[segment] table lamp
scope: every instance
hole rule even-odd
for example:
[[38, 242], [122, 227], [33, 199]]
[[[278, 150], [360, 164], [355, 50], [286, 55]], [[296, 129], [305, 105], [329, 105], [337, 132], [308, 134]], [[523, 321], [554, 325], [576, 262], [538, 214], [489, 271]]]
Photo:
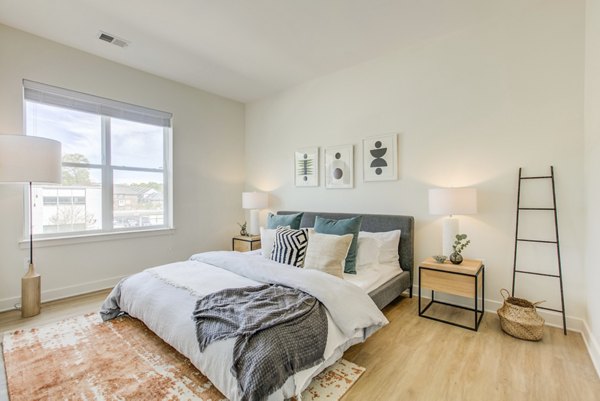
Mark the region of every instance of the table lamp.
[[452, 246], [456, 236], [459, 232], [459, 220], [452, 216], [457, 215], [475, 214], [477, 211], [477, 193], [475, 188], [437, 188], [429, 190], [429, 213], [433, 215], [447, 215], [443, 223], [443, 234], [442, 243], [443, 255], [448, 256], [453, 252]]
[[32, 209], [32, 183], [60, 183], [62, 174], [61, 157], [61, 143], [54, 140], [32, 136], [18, 135], [0, 135], [0, 183], [29, 183], [29, 264], [28, 271], [22, 279], [21, 317], [31, 317], [40, 313], [41, 305], [41, 277], [35, 270], [33, 260], [33, 232]]
[[257, 235], [260, 233], [259, 226], [259, 209], [263, 209], [267, 207], [268, 203], [268, 194], [263, 192], [242, 192], [242, 208], [250, 210], [250, 225], [248, 230], [250, 235]]

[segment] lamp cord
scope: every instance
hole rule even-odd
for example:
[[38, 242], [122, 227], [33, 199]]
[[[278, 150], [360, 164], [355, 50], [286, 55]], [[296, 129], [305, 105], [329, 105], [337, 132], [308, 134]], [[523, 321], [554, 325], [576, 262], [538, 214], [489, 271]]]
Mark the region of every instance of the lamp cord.
[[29, 185], [29, 217], [30, 229], [29, 233], [30, 245], [30, 264], [33, 264], [33, 231], [32, 210], [32, 183], [30, 180]]

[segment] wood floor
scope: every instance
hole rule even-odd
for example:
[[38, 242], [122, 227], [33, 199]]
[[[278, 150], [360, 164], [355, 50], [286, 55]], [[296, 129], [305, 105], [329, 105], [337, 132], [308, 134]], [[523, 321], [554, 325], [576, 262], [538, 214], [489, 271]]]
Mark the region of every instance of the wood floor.
[[[565, 337], [559, 329], [547, 328], [543, 340], [535, 343], [518, 340], [504, 334], [500, 330], [496, 314], [486, 314], [479, 331], [474, 332], [418, 317], [416, 298], [398, 300], [383, 310], [391, 323], [376, 333], [365, 343], [354, 346], [346, 352], [344, 357], [368, 369], [344, 397], [342, 401], [361, 400], [456, 401], [600, 401], [600, 380], [595, 371], [580, 334], [571, 332]], [[34, 327], [97, 310], [108, 292], [99, 292], [43, 305], [42, 314], [33, 318], [21, 319], [18, 311], [0, 313], [0, 333], [22, 328]], [[436, 304], [430, 311], [444, 317], [460, 320], [467, 317]], [[0, 398], [6, 390], [0, 387]], [[0, 377], [1, 387], [6, 378]]]
[[[356, 345], [346, 352], [345, 358], [368, 369], [346, 395], [344, 400], [482, 401], [600, 401], [600, 382], [580, 333], [570, 332], [565, 337], [561, 329], [546, 327], [543, 341], [531, 342], [516, 339], [505, 334], [500, 329], [497, 315], [489, 313], [485, 315], [478, 332], [471, 331], [418, 317], [417, 310], [417, 299], [398, 300], [383, 311], [391, 323], [376, 333], [363, 344]], [[451, 318], [464, 324], [465, 312], [435, 304], [429, 310], [438, 317]], [[470, 321], [473, 314], [466, 313]]]

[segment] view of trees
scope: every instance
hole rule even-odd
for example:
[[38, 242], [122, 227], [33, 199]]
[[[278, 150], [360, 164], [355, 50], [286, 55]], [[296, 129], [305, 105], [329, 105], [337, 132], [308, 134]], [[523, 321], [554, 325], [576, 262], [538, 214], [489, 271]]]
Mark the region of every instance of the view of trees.
[[[77, 229], [85, 229], [96, 224], [97, 220], [93, 211], [89, 209], [90, 196], [99, 196], [100, 181], [95, 183], [88, 168], [74, 166], [89, 164], [89, 160], [83, 154], [75, 153], [71, 153], [63, 155], [63, 163], [72, 163], [73, 166], [62, 166], [62, 186], [67, 187], [72, 186], [72, 191], [56, 193], [56, 199], [55, 203], [45, 205], [48, 211], [54, 209], [49, 218], [49, 223], [54, 226], [60, 231], [64, 230], [72, 230], [74, 226], [81, 226]], [[156, 214], [152, 212], [148, 215], [140, 214], [143, 210], [162, 210], [164, 206], [163, 195], [164, 188], [163, 183], [155, 182], [140, 182], [125, 184], [117, 184], [113, 187], [114, 195], [114, 212], [119, 211], [120, 215], [115, 218], [115, 226], [121, 225], [125, 227], [143, 225], [146, 220], [150, 222], [150, 218]], [[122, 214], [126, 211], [131, 211], [131, 215]], [[78, 200], [78, 197], [84, 197], [85, 201]]]
[[[79, 167], [63, 166], [62, 171], [62, 185], [67, 186], [83, 186], [94, 185], [90, 176], [90, 172], [87, 168]], [[142, 182], [136, 183], [127, 184], [132, 188], [137, 189], [141, 191], [145, 190], [152, 189], [162, 194], [163, 192], [163, 184], [156, 182]], [[68, 163], [89, 164], [89, 160], [84, 155], [77, 153], [64, 154], [62, 161]]]
[[[63, 166], [62, 171], [62, 185], [68, 186], [71, 185], [92, 185], [89, 169], [78, 167]], [[84, 155], [75, 153], [70, 154], [65, 154], [63, 157], [63, 162], [88, 164], [89, 161]]]
[[128, 185], [133, 188], [146, 189], [153, 189], [161, 193], [163, 192], [163, 185], [162, 183], [152, 182], [149, 182], [145, 183], [133, 183]]
[[57, 210], [57, 214], [51, 215], [50, 220], [51, 224], [59, 226], [69, 225], [68, 226], [80, 225], [84, 225], [84, 230], [86, 225], [91, 225], [95, 224], [96, 220], [93, 214], [86, 212], [85, 208], [80, 205], [72, 205], [68, 206], [60, 205]]

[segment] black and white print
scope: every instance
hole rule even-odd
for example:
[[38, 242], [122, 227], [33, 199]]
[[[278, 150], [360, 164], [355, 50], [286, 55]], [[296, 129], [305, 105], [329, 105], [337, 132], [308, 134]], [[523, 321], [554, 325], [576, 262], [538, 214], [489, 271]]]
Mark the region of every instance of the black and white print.
[[295, 152], [295, 165], [294, 169], [295, 175], [295, 185], [301, 187], [314, 187], [319, 185], [318, 181], [319, 171], [319, 147], [311, 147], [299, 149]]
[[325, 182], [327, 188], [353, 188], [353, 145], [344, 145], [342, 146], [329, 147], [325, 148]]
[[397, 155], [397, 134], [384, 135], [363, 140], [363, 181], [380, 181], [397, 180], [398, 176]]

